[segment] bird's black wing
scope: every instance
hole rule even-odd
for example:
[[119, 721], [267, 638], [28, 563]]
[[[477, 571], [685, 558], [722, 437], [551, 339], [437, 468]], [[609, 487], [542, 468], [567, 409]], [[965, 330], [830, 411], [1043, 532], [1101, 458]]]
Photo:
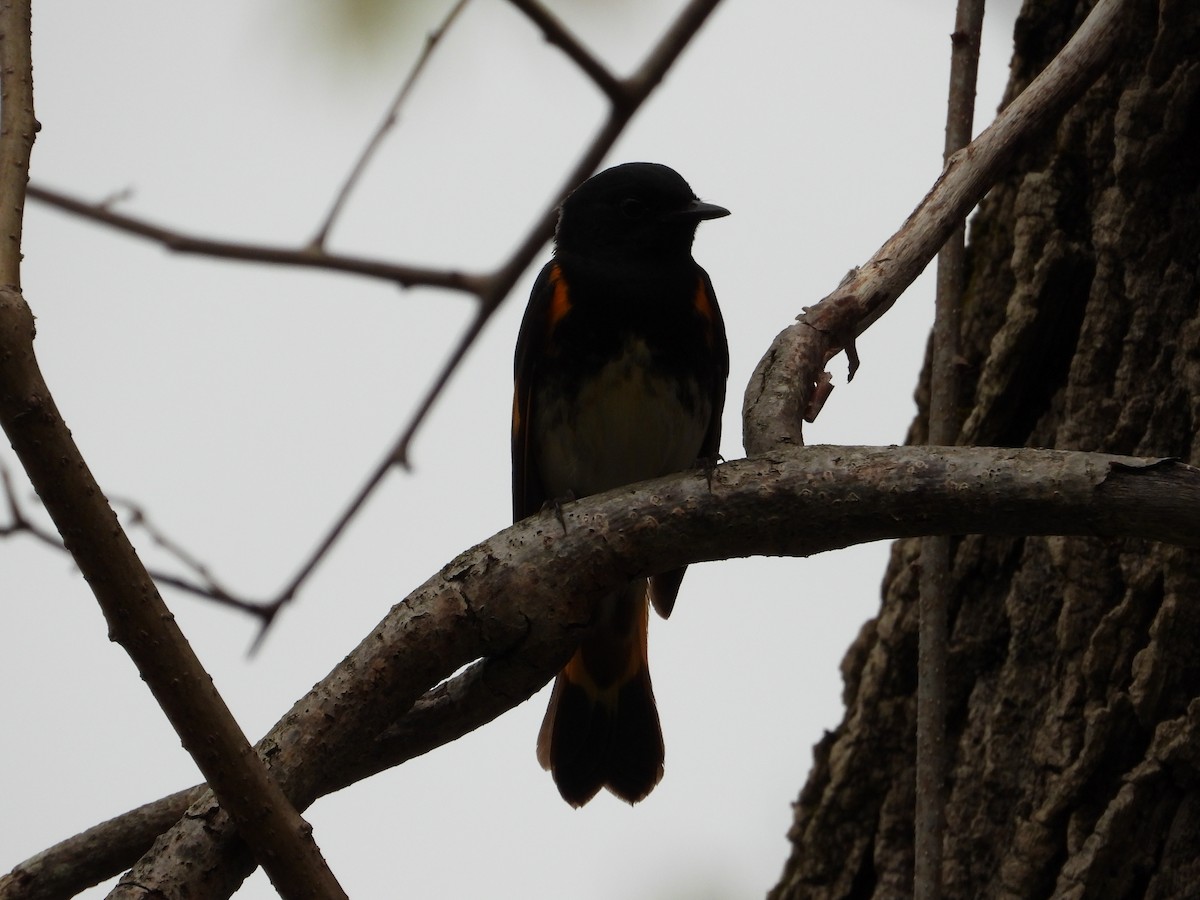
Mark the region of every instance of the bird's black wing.
[[514, 366], [514, 394], [512, 414], [512, 478], [514, 523], [540, 510], [547, 500], [531, 445], [531, 424], [535, 413], [534, 402], [536, 384], [539, 376], [537, 361], [548, 352], [549, 339], [554, 326], [569, 311], [570, 303], [558, 264], [552, 261], [542, 269], [534, 285], [524, 316], [517, 341]]

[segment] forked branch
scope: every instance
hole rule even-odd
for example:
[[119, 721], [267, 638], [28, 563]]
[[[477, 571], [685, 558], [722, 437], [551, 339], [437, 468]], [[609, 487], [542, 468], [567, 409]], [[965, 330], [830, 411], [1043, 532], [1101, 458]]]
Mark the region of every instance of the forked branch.
[[783, 446], [803, 445], [802, 422], [813, 420], [819, 411], [827, 362], [844, 349], [848, 355], [851, 378], [858, 364], [854, 340], [890, 309], [902, 292], [911, 284], [989, 189], [1001, 178], [1021, 145], [1053, 125], [1098, 77], [1113, 54], [1121, 36], [1121, 21], [1131, 3], [1127, 0], [1099, 0], [1077, 32], [1044, 71], [976, 139], [949, 160], [942, 175], [898, 231], [864, 265], [850, 272], [836, 290], [797, 317], [797, 322], [780, 333], [757, 366], [746, 389], [743, 406], [743, 439], [750, 456]]

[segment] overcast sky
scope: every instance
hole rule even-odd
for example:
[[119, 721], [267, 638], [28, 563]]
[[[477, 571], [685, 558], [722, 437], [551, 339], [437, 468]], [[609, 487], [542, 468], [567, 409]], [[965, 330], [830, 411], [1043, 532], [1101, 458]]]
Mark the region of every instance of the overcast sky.
[[[468, 298], [342, 276], [180, 257], [30, 203], [23, 288], [38, 318], [37, 351], [48, 382], [87, 460], [109, 496], [133, 499], [236, 592], [265, 597], [289, 578], [393, 440], [472, 312]], [[802, 560], [756, 558], [693, 567], [671, 620], [651, 624], [651, 662], [667, 747], [666, 777], [636, 809], [603, 794], [579, 812], [564, 804], [533, 754], [548, 691], [457, 743], [318, 802], [306, 815], [329, 862], [352, 897], [733, 898], [760, 896], [776, 880], [788, 850], [785, 835], [818, 738], [841, 719], [840, 657], [877, 604], [887, 545], [879, 544]], [[940, 171], [953, 2], [872, 0], [809, 4], [727, 0], [607, 159], [652, 160], [676, 167], [703, 199], [729, 207], [732, 217], [702, 224], [694, 252], [712, 276], [727, 321], [732, 361], [722, 454], [741, 457], [740, 401], [748, 375], [774, 335], [876, 250], [920, 199]], [[130, 189], [120, 208], [213, 237], [298, 244], [311, 237], [333, 194], [448, 2], [415, 3], [399, 28], [331, 41], [326, 0], [216, 0], [200, 5], [144, 0], [35, 2], [36, 181], [95, 201]], [[504, 259], [544, 206], [605, 114], [599, 95], [504, 1], [474, 0], [447, 39], [332, 236], [334, 249], [406, 262], [483, 269]], [[524, 301], [546, 248], [483, 336], [413, 445], [414, 472], [393, 474], [253, 659], [245, 654], [256, 627], [242, 616], [169, 591], [165, 598], [248, 735], [256, 740], [399, 601], [458, 552], [510, 524], [509, 426], [512, 350]], [[66, 557], [21, 538], [0, 542], [0, 871], [78, 830], [199, 780], [196, 771]], [[837, 386], [808, 443], [885, 444], [903, 442], [931, 313], [933, 280], [928, 272], [858, 344], [864, 366], [848, 386], [844, 356], [830, 363]], [[618, 72], [631, 69], [681, 3], [550, 3]], [[1014, 11], [994, 3], [986, 25], [977, 124], [987, 125], [1004, 87]], [[6, 445], [0, 453], [26, 500], [31, 492]], [[275, 896], [260, 871], [239, 896]], [[173, 565], [139, 539], [150, 564]]]

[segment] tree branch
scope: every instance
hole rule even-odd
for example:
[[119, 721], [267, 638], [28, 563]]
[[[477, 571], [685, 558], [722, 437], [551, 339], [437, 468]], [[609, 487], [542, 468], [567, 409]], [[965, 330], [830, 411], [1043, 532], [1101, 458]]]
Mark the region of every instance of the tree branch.
[[468, 274], [453, 270], [438, 270], [340, 254], [332, 254], [312, 245], [294, 248], [223, 240], [195, 235], [115, 211], [109, 202], [89, 203], [43, 186], [31, 184], [28, 191], [29, 196], [47, 205], [124, 233], [144, 238], [174, 252], [256, 263], [324, 269], [394, 282], [404, 287], [430, 286], [479, 295], [488, 276]]
[[202, 772], [226, 802], [244, 839], [255, 851], [282, 896], [289, 897], [345, 897], [321, 857], [308, 828], [266, 772], [167, 609], [78, 450], [42, 376], [34, 352], [34, 317], [20, 290], [21, 242], [25, 189], [35, 130], [32, 82], [30, 3], [26, 0], [0, 2], [0, 73], [3, 101], [0, 105], [0, 216], [0, 322], [0, 423], [67, 547], [93, 591], [109, 625], [110, 635], [129, 655]]
[[0, 879], [0, 898], [7, 900], [68, 900], [85, 889], [112, 877], [127, 868], [148, 849], [156, 836], [167, 831], [205, 791], [207, 785], [199, 785], [173, 794], [96, 825], [29, 858]]
[[[25, 193], [33, 144], [39, 126], [34, 116], [31, 47], [31, 14], [29, 0], [5, 0], [0, 6], [0, 73], [3, 101], [0, 105], [0, 170], [4, 175], [0, 180], [0, 233], [5, 237], [0, 243], [0, 283], [16, 291], [20, 291], [20, 271]], [[14, 312], [18, 329], [23, 325], [19, 310]]]
[[323, 250], [329, 233], [349, 196], [385, 136], [398, 122], [400, 109], [410, 94], [437, 46], [464, 8], [469, 0], [457, 0], [438, 27], [427, 35], [426, 42], [413, 67], [395, 97], [384, 118], [363, 149], [338, 193], [327, 215], [309, 244], [310, 249]]
[[[921, 539], [920, 564], [916, 758], [916, 790], [914, 822], [914, 897], [918, 900], [941, 900], [946, 786], [946, 695], [948, 656], [948, 595], [952, 557], [951, 536], [939, 533]], [[938, 254], [935, 317], [932, 339], [931, 396], [928, 414], [928, 444], [956, 444], [959, 430], [957, 406], [958, 396], [959, 316], [965, 273], [965, 227], [960, 223]], [[944, 152], [945, 164], [970, 141], [973, 125], [979, 53], [985, 0], [959, 0], [953, 33]]]
[[[262, 602], [235, 595], [219, 583], [205, 564], [184, 547], [167, 536], [140, 506], [130, 501], [119, 501], [114, 498], [110, 501], [115, 506], [123, 505], [128, 508], [130, 529], [140, 526], [150, 539], [196, 575], [198, 581], [192, 581], [161, 570], [146, 569], [156, 585], [165, 585], [261, 618], [273, 615], [273, 607], [277, 601]], [[8, 468], [0, 464], [0, 484], [7, 502], [8, 512], [11, 522], [0, 526], [0, 539], [24, 534], [44, 545], [62, 553], [67, 552], [59, 536], [51, 530], [40, 525], [27, 515], [18, 499]]]
[[546, 41], [561, 50], [608, 98], [615, 107], [627, 101], [625, 88], [622, 82], [607, 69], [583, 43], [578, 40], [552, 13], [536, 0], [509, 0], [510, 4], [527, 16], [542, 32]]
[[[335, 670], [295, 705], [257, 746], [293, 803], [302, 809], [322, 794], [409, 758], [480, 725], [533, 694], [571, 654], [590, 618], [591, 605], [615, 583], [697, 561], [757, 555], [808, 555], [863, 542], [931, 533], [1066, 534], [1143, 538], [1200, 547], [1200, 470], [1169, 460], [1143, 460], [1099, 454], [1022, 449], [914, 447], [874, 448], [819, 446], [725, 464], [714, 470], [711, 490], [703, 472], [692, 472], [625, 488], [563, 506], [565, 532], [555, 516], [533, 516], [463, 553], [398, 605]], [[149, 889], [182, 861], [215, 881], [185, 886], [196, 897], [228, 896], [253, 865], [239, 854], [225, 813], [203, 797], [129, 877]], [[36, 877], [22, 865], [0, 881], [0, 900], [30, 897], [38, 879], [65, 867], [46, 865], [47, 851]], [[475, 665], [443, 685], [459, 668]]]
[[844, 349], [850, 359], [850, 377], [858, 366], [853, 340], [883, 315], [930, 261], [958, 225], [1002, 175], [1023, 142], [1056, 123], [1064, 110], [1083, 94], [1107, 64], [1121, 36], [1121, 19], [1129, 5], [1128, 0], [1099, 0], [1077, 32], [1046, 69], [972, 143], [951, 158], [940, 178], [899, 230], [861, 267], [851, 272], [833, 293], [798, 316], [798, 321], [779, 334], [755, 370], [745, 392], [743, 407], [743, 438], [748, 454], [755, 455], [782, 445], [802, 446], [802, 420], [812, 420], [819, 410], [817, 387], [829, 360]]

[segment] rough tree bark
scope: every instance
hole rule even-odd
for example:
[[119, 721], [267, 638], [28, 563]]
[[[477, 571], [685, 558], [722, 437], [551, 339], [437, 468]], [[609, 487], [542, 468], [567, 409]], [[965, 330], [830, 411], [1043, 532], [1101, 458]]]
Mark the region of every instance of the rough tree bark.
[[[1147, 542], [1070, 538], [966, 538], [955, 542], [948, 705], [949, 793], [944, 875], [946, 897], [1071, 898], [1195, 897], [1200, 886], [1200, 555]], [[1200, 5], [1193, 0], [1142, 0], [1117, 61], [1046, 141], [1025, 151], [1012, 174], [993, 190], [972, 223], [968, 285], [961, 326], [963, 444], [1044, 447], [1175, 457], [1200, 465], [1200, 154]], [[796, 806], [792, 853], [773, 898], [893, 898], [912, 893], [918, 541], [895, 544], [879, 617], [866, 625], [844, 660], [846, 719], [816, 747], [814, 768]], [[1083, 19], [1090, 4], [1076, 0], [1026, 0], [1016, 28], [1010, 99], [1047, 63]], [[928, 371], [910, 440], [924, 442]]]

